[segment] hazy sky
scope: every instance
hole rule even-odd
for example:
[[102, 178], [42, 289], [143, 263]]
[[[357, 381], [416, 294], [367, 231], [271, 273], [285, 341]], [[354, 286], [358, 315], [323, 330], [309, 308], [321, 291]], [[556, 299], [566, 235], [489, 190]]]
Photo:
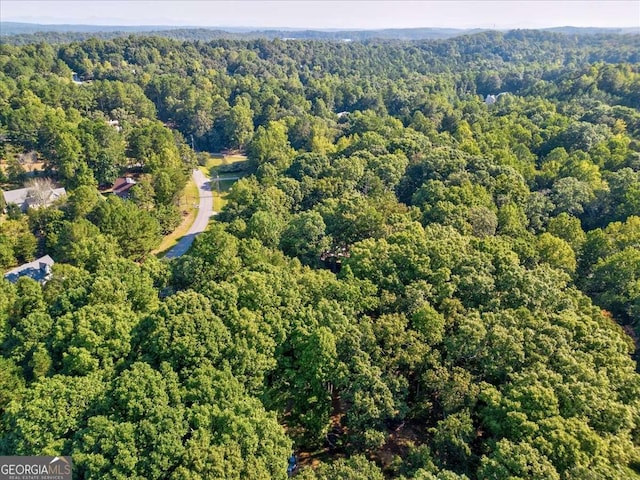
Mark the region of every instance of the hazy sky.
[[526, 28], [557, 26], [640, 27], [640, 0], [555, 0], [521, 0], [488, 1], [474, 0], [420, 0], [408, 1], [402, 0], [356, 1], [348, 0], [230, 1], [183, 1], [161, 0], [136, 1], [118, 0], [99, 1], [91, 0], [61, 1], [0, 0], [0, 19], [48, 23], [82, 23], [112, 25], [162, 25], [339, 28], [443, 27]]

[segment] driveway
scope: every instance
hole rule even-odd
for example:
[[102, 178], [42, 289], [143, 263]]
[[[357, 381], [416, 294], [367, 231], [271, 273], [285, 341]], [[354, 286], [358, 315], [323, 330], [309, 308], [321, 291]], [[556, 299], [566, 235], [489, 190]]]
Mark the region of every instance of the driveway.
[[200, 170], [196, 169], [193, 172], [193, 179], [197, 186], [199, 191], [199, 203], [197, 217], [189, 230], [169, 252], [163, 257], [170, 259], [180, 257], [188, 251], [197, 235], [201, 233], [206, 229], [211, 216], [215, 214], [213, 211], [213, 197], [211, 189], [211, 182]]

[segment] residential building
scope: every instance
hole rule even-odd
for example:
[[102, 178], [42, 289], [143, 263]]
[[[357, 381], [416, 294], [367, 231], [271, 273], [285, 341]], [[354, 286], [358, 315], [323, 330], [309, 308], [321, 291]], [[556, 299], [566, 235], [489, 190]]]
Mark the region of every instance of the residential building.
[[19, 206], [23, 212], [30, 208], [37, 208], [49, 206], [58, 199], [66, 195], [66, 190], [63, 188], [38, 188], [28, 187], [25, 188], [7, 191], [3, 192], [4, 199], [6, 204], [15, 204]]
[[51, 278], [52, 272], [52, 267], [55, 262], [48, 254], [31, 262], [26, 263], [11, 270], [4, 274], [4, 278], [13, 283], [17, 282], [18, 279], [23, 276], [27, 276], [43, 284]]
[[116, 179], [116, 180], [112, 188], [112, 192], [120, 198], [127, 199], [130, 193], [129, 191], [137, 182], [133, 178], [129, 177], [120, 177]]

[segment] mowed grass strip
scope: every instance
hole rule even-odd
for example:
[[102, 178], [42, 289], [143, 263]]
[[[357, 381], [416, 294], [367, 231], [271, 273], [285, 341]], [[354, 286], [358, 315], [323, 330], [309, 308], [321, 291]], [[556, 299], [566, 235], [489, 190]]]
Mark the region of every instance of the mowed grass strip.
[[209, 176], [215, 176], [217, 173], [221, 175], [224, 173], [218, 171], [219, 167], [232, 165], [236, 163], [247, 161], [246, 155], [240, 154], [220, 154], [216, 153], [200, 152], [198, 155], [200, 167], [199, 167], [202, 172]]
[[165, 236], [160, 244], [152, 253], [157, 255], [162, 256], [169, 250], [178, 243], [179, 240], [186, 234], [193, 223], [197, 215], [197, 209], [196, 207], [199, 203], [199, 191], [194, 181], [190, 178], [179, 201], [179, 207], [181, 210], [183, 217], [181, 224], [171, 233]]
[[227, 195], [233, 185], [237, 180], [219, 180], [219, 193], [218, 191], [217, 182], [214, 176], [211, 182], [212, 192], [213, 192], [214, 208], [214, 212], [220, 212], [227, 203]]

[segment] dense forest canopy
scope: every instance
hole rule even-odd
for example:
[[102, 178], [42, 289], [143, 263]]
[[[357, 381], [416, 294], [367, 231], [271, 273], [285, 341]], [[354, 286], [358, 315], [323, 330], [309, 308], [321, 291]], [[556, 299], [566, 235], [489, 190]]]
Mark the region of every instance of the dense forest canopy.
[[[53, 276], [43, 285], [27, 277], [0, 290], [0, 455], [73, 455], [76, 478], [124, 479], [287, 478], [288, 457], [295, 451], [300, 465], [296, 475], [305, 479], [640, 479], [640, 377], [633, 357], [640, 328], [640, 35], [573, 36], [540, 31], [484, 32], [438, 41], [217, 40], [208, 42], [134, 36], [63, 43], [0, 44], [0, 142], [4, 190], [23, 186], [29, 161], [39, 165], [37, 174], [66, 187], [69, 196], [50, 206], [22, 212], [9, 204], [0, 225], [0, 264], [6, 269], [46, 253], [54, 258]], [[149, 253], [181, 221], [177, 201], [201, 152], [246, 151], [251, 174], [234, 184], [225, 207], [185, 256], [167, 262]], [[101, 194], [99, 188], [132, 171], [139, 178], [127, 200]]]
[[[248, 27], [188, 27], [152, 25], [125, 26], [40, 24], [0, 21], [0, 41], [16, 45], [22, 45], [44, 41], [52, 44], [86, 40], [90, 38], [111, 39], [130, 35], [164, 37], [179, 40], [196, 41], [194, 40], [208, 41], [222, 39], [246, 40], [251, 39], [280, 39], [357, 41], [386, 39], [391, 40], [422, 40], [445, 39], [488, 31], [488, 29], [434, 28], [406, 28], [343, 30], [328, 29], [314, 30], [290, 28], [284, 30], [271, 28], [258, 30]], [[567, 27], [548, 27], [542, 31], [575, 35], [636, 34], [640, 33], [640, 27], [614, 28], [582, 27]]]

